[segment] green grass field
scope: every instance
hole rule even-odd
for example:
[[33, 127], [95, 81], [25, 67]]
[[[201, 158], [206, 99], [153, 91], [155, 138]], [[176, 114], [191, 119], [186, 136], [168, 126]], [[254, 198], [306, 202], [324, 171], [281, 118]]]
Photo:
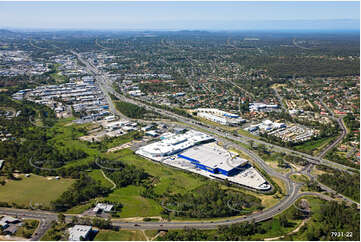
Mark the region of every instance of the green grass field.
[[311, 154], [315, 154], [324, 147], [332, 141], [335, 137], [325, 137], [327, 138], [323, 138], [316, 140], [312, 140], [305, 143], [301, 145], [294, 146], [293, 149]]
[[[94, 157], [100, 155], [110, 159], [117, 159], [125, 164], [134, 165], [139, 168], [143, 168], [148, 173], [154, 177], [155, 193], [162, 194], [167, 192], [176, 193], [184, 193], [194, 189], [207, 182], [206, 178], [201, 178], [189, 173], [159, 164], [148, 160], [134, 154], [133, 150], [125, 149], [111, 153], [104, 153], [99, 150], [97, 146], [78, 140], [80, 136], [84, 135], [87, 125], [79, 125], [70, 123], [73, 118], [69, 118], [60, 120], [48, 131], [49, 135], [53, 137], [49, 142], [60, 149], [68, 148], [70, 149], [74, 148], [82, 150], [89, 155], [85, 158], [68, 162], [65, 167], [77, 166], [86, 164], [94, 160]], [[140, 196], [141, 187], [134, 186], [131, 186], [119, 189], [116, 189], [109, 195], [108, 199], [120, 202], [124, 205], [122, 212], [119, 213], [120, 217], [155, 216], [160, 215], [161, 208], [159, 204], [152, 200], [146, 199]], [[94, 179], [99, 181], [104, 185], [108, 187], [112, 187], [111, 183], [103, 177], [100, 170], [93, 170], [87, 173]], [[103, 144], [107, 146], [112, 146], [131, 141], [131, 135], [126, 135], [111, 142], [106, 142]], [[67, 213], [80, 213], [89, 208], [89, 203], [83, 205], [77, 206], [67, 211]], [[67, 189], [58, 190], [57, 196]]]
[[131, 164], [143, 169], [152, 176], [157, 178], [155, 182], [155, 192], [159, 194], [163, 194], [167, 191], [174, 193], [184, 193], [188, 191], [192, 190], [206, 183], [208, 179], [201, 177], [197, 177], [193, 174], [180, 170], [156, 163], [136, 155], [129, 149], [124, 149], [117, 152], [109, 155], [108, 157], [117, 158], [126, 164]]
[[294, 181], [296, 182], [305, 183], [310, 180], [304, 175], [300, 174], [292, 174], [290, 178]]
[[132, 217], [140, 217], [159, 216], [162, 209], [160, 205], [154, 200], [145, 198], [139, 195], [144, 189], [143, 187], [130, 185], [126, 187], [117, 189], [112, 192], [106, 199], [110, 201], [116, 201], [122, 203], [123, 206], [122, 211], [117, 213], [121, 218]]
[[100, 230], [97, 234], [94, 239], [94, 241], [145, 241], [146, 239], [144, 235], [141, 231], [137, 230], [133, 231], [127, 230], [114, 231], [106, 230]]
[[78, 205], [69, 209], [64, 213], [67, 214], [80, 214], [89, 209], [93, 207], [92, 202], [93, 201], [94, 201], [95, 204], [95, 200], [94, 200], [92, 200], [85, 204], [79, 205]]
[[73, 179], [66, 179], [54, 180], [56, 179], [49, 180], [48, 178], [31, 174], [30, 178], [23, 175], [19, 176], [20, 180], [8, 180], [4, 186], [0, 186], [0, 202], [7, 202], [10, 204], [14, 203], [19, 205], [28, 206], [30, 202], [33, 204], [38, 203], [48, 207], [49, 202], [56, 199], [72, 185], [74, 181]]
[[95, 180], [98, 181], [100, 181], [103, 186], [111, 188], [113, 187], [113, 184], [111, 183], [106, 179], [104, 177], [101, 171], [102, 170], [93, 170], [87, 174]]
[[[312, 217], [319, 216], [318, 214], [320, 213], [321, 207], [325, 204], [325, 200], [323, 200], [313, 196], [304, 196], [303, 199], [306, 199], [309, 203], [312, 213], [313, 213]], [[299, 232], [294, 234], [293, 239], [293, 240], [298, 241], [308, 241], [307, 236], [307, 230], [305, 231], [300, 230]], [[313, 220], [307, 222], [307, 224], [311, 224], [315, 228], [319, 226], [319, 224], [315, 224]]]

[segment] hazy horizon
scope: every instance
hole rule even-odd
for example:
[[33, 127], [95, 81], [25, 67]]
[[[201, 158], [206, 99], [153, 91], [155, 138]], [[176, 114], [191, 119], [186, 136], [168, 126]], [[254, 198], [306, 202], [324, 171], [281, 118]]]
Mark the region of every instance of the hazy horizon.
[[354, 2], [0, 2], [0, 28], [5, 29], [38, 30], [118, 30], [130, 31], [163, 30], [167, 31], [172, 30], [243, 31], [252, 30], [256, 31], [279, 30], [291, 30], [295, 31], [302, 30], [353, 30], [360, 31], [360, 2]]

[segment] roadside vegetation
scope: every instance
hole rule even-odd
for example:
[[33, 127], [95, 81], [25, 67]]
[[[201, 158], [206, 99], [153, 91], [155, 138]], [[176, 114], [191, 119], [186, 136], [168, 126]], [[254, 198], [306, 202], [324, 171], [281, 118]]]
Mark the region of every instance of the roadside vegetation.
[[39, 221], [37, 220], [33, 220], [27, 219], [22, 221], [22, 226], [16, 231], [15, 236], [20, 237], [27, 238], [27, 239], [31, 238], [31, 237], [35, 231], [39, 224]]
[[130, 118], [139, 119], [140, 119], [144, 118], [147, 111], [145, 108], [137, 106], [137, 105], [131, 103], [120, 101], [116, 101], [115, 104], [116, 107], [118, 111], [119, 111], [126, 116]]
[[[310, 197], [305, 197], [311, 209], [311, 213], [310, 217], [297, 209], [293, 206], [289, 208], [281, 214], [276, 216], [269, 220], [257, 223], [253, 222], [234, 224], [230, 226], [222, 226], [215, 230], [197, 230], [193, 229], [177, 230], [170, 230], [163, 236], [158, 237], [158, 240], [169, 241], [184, 241], [211, 240], [236, 241], [263, 240], [267, 238], [275, 238], [275, 240], [303, 240], [307, 241], [314, 240], [351, 240], [358, 241], [360, 228], [359, 221], [359, 214], [356, 208], [343, 205], [333, 201], [329, 202], [318, 198]], [[348, 238], [344, 236], [341, 239], [331, 235], [332, 231], [343, 231], [345, 236], [346, 231], [352, 232], [353, 236]], [[301, 226], [302, 220], [306, 224]], [[299, 227], [298, 232], [293, 232]]]
[[319, 175], [317, 178], [320, 182], [340, 193], [350, 198], [355, 201], [360, 202], [360, 174], [357, 173], [353, 174], [349, 174], [349, 173], [336, 170], [333, 170], [333, 172]]

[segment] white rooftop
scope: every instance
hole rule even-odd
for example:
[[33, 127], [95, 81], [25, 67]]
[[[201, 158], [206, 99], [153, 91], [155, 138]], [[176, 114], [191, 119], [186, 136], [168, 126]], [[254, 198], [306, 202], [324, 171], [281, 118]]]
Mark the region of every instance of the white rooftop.
[[204, 133], [192, 130], [190, 130], [183, 134], [180, 134], [169, 136], [165, 139], [142, 147], [136, 151], [136, 153], [157, 161], [161, 160], [163, 156], [168, 156], [182, 151], [193, 146], [202, 142], [209, 141], [215, 139], [213, 137]]
[[69, 229], [69, 241], [77, 241], [84, 240], [88, 235], [92, 228], [91, 226], [79, 225], [75, 225], [74, 227], [70, 228]]
[[104, 211], [105, 212], [110, 212], [113, 207], [113, 205], [111, 204], [101, 203], [97, 203], [95, 208], [92, 210], [95, 212], [99, 211], [100, 209]]
[[226, 171], [232, 170], [233, 168], [238, 167], [247, 163], [249, 161], [236, 156], [232, 151], [232, 153], [219, 146], [214, 142], [205, 144], [193, 147], [182, 152], [181, 155], [194, 159], [198, 161], [202, 164], [212, 168], [219, 168]]

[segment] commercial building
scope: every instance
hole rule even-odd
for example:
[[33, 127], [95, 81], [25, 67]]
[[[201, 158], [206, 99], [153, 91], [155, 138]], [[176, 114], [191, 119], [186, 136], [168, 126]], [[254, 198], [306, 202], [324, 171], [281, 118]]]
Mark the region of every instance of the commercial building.
[[16, 218], [9, 216], [3, 216], [0, 220], [0, 226], [4, 234], [11, 234], [9, 235], [15, 234], [17, 230], [19, 225], [20, 225], [20, 220]]
[[250, 103], [249, 106], [249, 110], [252, 111], [273, 111], [271, 110], [279, 109], [279, 106], [276, 104], [272, 104], [256, 103]]
[[94, 212], [98, 213], [102, 211], [107, 212], [111, 212], [112, 208], [115, 207], [111, 204], [101, 203], [97, 203], [93, 210]]
[[90, 235], [92, 231], [92, 226], [78, 225], [73, 226], [75, 227], [69, 228], [69, 241], [82, 241], [89, 240]]
[[251, 166], [247, 160], [240, 157], [237, 153], [229, 151], [216, 144], [215, 139], [211, 136], [194, 130], [190, 130], [182, 134], [166, 133], [160, 136], [161, 141], [155, 142], [137, 149], [136, 154], [140, 155], [165, 164], [175, 167], [193, 172], [207, 177], [213, 179], [227, 180], [232, 183], [240, 185], [257, 190], [265, 191], [271, 188], [270, 184]]
[[194, 130], [190, 130], [182, 134], [175, 134], [168, 136], [160, 141], [144, 146], [137, 150], [136, 153], [137, 154], [144, 156], [151, 159], [159, 161], [163, 159], [164, 157], [179, 153], [180, 152], [196, 145], [213, 141], [215, 139], [211, 136]]
[[228, 125], [233, 126], [238, 125], [241, 123], [245, 122], [246, 120], [242, 118], [238, 115], [226, 112], [218, 109], [208, 108], [201, 108], [197, 109], [197, 116], [201, 117], [214, 122], [219, 123], [223, 125]]
[[245, 159], [243, 159], [224, 149], [211, 143], [190, 148], [179, 154], [177, 156], [184, 159], [188, 160], [198, 168], [209, 172], [215, 174], [222, 174], [226, 176], [231, 176], [235, 174], [249, 162]]

